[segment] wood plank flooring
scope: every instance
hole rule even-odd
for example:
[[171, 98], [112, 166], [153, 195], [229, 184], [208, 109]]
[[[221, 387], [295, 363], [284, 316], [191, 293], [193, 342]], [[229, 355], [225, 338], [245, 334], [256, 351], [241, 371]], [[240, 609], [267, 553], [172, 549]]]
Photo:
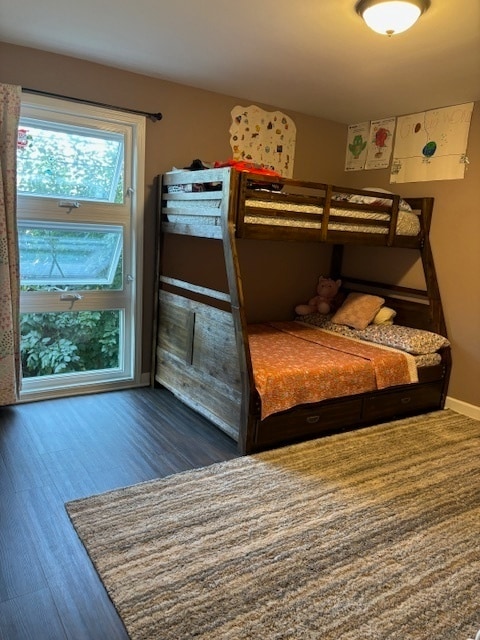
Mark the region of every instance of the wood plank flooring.
[[164, 389], [143, 388], [131, 390], [52, 400], [0, 408], [0, 640], [119, 640], [129, 638], [66, 514], [64, 503], [73, 499], [164, 476], [239, 456], [236, 443], [200, 416], [186, 407]]

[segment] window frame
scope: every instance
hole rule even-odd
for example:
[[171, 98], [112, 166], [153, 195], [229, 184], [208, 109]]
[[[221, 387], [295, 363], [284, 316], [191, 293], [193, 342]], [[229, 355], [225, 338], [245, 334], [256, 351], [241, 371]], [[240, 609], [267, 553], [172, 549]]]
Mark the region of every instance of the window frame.
[[[124, 194], [123, 203], [75, 199], [80, 201], [80, 216], [67, 209], [53, 205], [61, 198], [55, 197], [17, 194], [17, 214], [19, 221], [36, 223], [47, 222], [57, 225], [64, 223], [76, 223], [90, 225], [122, 227], [124, 237], [123, 252], [123, 291], [112, 290], [86, 291], [80, 289], [83, 298], [74, 304], [74, 311], [117, 309], [129, 314], [121, 323], [123, 327], [130, 327], [131, 338], [126, 344], [124, 356], [127, 366], [107, 376], [95, 371], [23, 379], [21, 400], [37, 399], [143, 385], [150, 374], [142, 375], [142, 326], [144, 190], [145, 178], [145, 140], [146, 126], [145, 117], [130, 113], [46, 96], [23, 94], [19, 128], [22, 128], [22, 118], [56, 122], [66, 126], [71, 124], [89, 129], [99, 129], [125, 135], [124, 156]], [[21, 292], [21, 313], [71, 310], [59, 300], [58, 292]], [[66, 376], [78, 376], [78, 383], [72, 384]], [[130, 304], [125, 307], [126, 293]]]

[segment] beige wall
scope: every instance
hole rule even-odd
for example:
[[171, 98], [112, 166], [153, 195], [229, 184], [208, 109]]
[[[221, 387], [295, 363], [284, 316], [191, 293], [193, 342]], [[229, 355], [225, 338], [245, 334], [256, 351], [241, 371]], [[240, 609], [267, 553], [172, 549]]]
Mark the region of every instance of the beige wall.
[[[137, 109], [163, 113], [163, 120], [157, 123], [147, 122], [145, 238], [144, 255], [144, 372], [149, 369], [153, 283], [154, 235], [155, 218], [153, 188], [155, 176], [175, 166], [186, 166], [196, 157], [208, 161], [228, 159], [231, 154], [228, 133], [231, 109], [237, 104], [250, 105], [250, 101], [200, 90], [71, 58], [7, 44], [0, 42], [0, 81], [40, 90]], [[469, 152], [470, 162], [466, 180], [398, 185], [398, 191], [406, 196], [433, 195], [436, 200], [431, 236], [448, 329], [453, 345], [454, 365], [449, 394], [458, 400], [480, 406], [480, 288], [478, 281], [480, 270], [480, 216], [478, 211], [479, 151], [471, 142], [479, 139], [480, 115], [477, 104], [471, 128]], [[272, 307], [272, 314], [288, 313], [291, 303], [303, 301], [311, 295], [316, 276], [326, 268], [329, 249], [315, 245], [284, 246], [270, 243], [264, 246], [261, 254], [246, 242], [241, 248], [242, 258], [249, 266], [245, 273], [248, 314], [254, 319]], [[389, 187], [387, 170], [347, 173], [343, 170], [346, 129], [344, 125], [284, 110], [296, 122], [297, 134], [294, 173], [297, 178], [349, 185]], [[178, 244], [173, 255], [165, 256], [171, 267], [186, 277], [199, 271], [196, 245], [188, 242]], [[203, 268], [213, 286], [223, 286], [224, 276], [218, 252], [212, 247], [212, 262]], [[420, 275], [408, 257], [397, 262], [398, 279], [411, 286]], [[264, 268], [269, 256], [279, 251], [289, 255], [273, 273]], [[377, 259], [368, 257], [368, 266], [374, 272]], [[277, 106], [259, 105], [265, 108], [282, 108]]]

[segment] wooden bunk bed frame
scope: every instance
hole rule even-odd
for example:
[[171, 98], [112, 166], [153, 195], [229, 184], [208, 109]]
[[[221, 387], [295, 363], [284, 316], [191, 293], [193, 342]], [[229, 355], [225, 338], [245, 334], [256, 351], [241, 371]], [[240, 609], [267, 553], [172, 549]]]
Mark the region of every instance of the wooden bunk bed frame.
[[[385, 297], [385, 304], [398, 312], [394, 323], [447, 335], [429, 237], [434, 198], [407, 199], [412, 208], [419, 211], [420, 231], [416, 237], [396, 235], [400, 199], [395, 195], [383, 209], [387, 219], [382, 223], [365, 220], [357, 215], [369, 208], [364, 205], [338, 202], [332, 199], [336, 193], [366, 194], [359, 190], [288, 179], [268, 178], [268, 190], [262, 188], [266, 177], [224, 168], [198, 171], [174, 171], [157, 177], [159, 226], [156, 283], [158, 295], [155, 305], [156, 341], [154, 346], [152, 383], [162, 384], [186, 404], [206, 417], [236, 440], [242, 453], [249, 453], [346, 429], [350, 429], [443, 408], [451, 369], [450, 348], [441, 349], [442, 364], [419, 368], [419, 382], [412, 384], [304, 405], [260, 419], [260, 400], [255, 388], [249, 348], [241, 268], [237, 248], [237, 239], [313, 241], [332, 244], [330, 276], [343, 279], [342, 290], [373, 293]], [[420, 253], [426, 284], [426, 291], [378, 282], [349, 278], [342, 273], [344, 246], [349, 244], [414, 249]], [[220, 291], [170, 277], [162, 271], [162, 248], [171, 234], [215, 239], [222, 244], [229, 291]], [[324, 213], [272, 211], [268, 205], [276, 201], [321, 207]], [[341, 222], [346, 228], [331, 230], [331, 222]], [[372, 224], [377, 232], [357, 230]], [[338, 208], [346, 210], [341, 218], [337, 218]], [[385, 227], [378, 233], [379, 224]]]

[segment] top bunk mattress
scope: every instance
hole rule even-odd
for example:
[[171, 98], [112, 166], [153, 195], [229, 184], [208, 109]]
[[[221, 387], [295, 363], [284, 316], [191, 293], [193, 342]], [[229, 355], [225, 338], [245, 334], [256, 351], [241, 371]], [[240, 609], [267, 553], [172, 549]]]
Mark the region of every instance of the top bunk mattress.
[[[245, 201], [246, 211], [244, 220], [246, 224], [291, 227], [291, 226], [316, 229], [321, 229], [324, 210], [322, 206], [303, 204], [295, 204], [283, 202], [249, 199]], [[328, 229], [334, 231], [345, 231], [365, 233], [385, 234], [389, 233], [389, 214], [373, 210], [352, 211], [334, 207], [330, 207]], [[396, 235], [417, 237], [421, 229], [419, 219], [415, 212], [399, 209], [396, 227]], [[308, 214], [305, 218], [294, 214]], [[276, 215], [277, 211], [287, 215]], [[377, 220], [380, 224], [373, 224]]]

